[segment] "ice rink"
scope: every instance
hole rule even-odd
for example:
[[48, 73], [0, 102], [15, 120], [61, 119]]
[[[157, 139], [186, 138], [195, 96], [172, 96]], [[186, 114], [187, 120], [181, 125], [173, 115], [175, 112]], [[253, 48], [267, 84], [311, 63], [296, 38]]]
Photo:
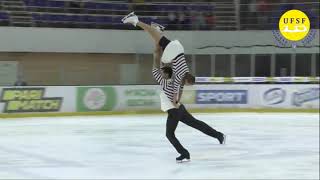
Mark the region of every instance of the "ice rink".
[[37, 118], [11, 119], [0, 119], [0, 179], [21, 179], [25, 178], [32, 179], [114, 179], [118, 178], [127, 179], [179, 179], [257, 179], [261, 178], [266, 179], [319, 179], [319, 118], [317, 113], [301, 113], [297, 114], [291, 113], [268, 114], [260, 113], [239, 113], [227, 114], [220, 113], [216, 114], [194, 114], [195, 117], [204, 121], [216, 129], [225, 133], [228, 137], [225, 145], [220, 145], [217, 140], [207, 136], [181, 123], [177, 127], [176, 135], [184, 146], [191, 152], [191, 162], [179, 164], [174, 161], [177, 154], [165, 136], [166, 115], [132, 115], [76, 117]]

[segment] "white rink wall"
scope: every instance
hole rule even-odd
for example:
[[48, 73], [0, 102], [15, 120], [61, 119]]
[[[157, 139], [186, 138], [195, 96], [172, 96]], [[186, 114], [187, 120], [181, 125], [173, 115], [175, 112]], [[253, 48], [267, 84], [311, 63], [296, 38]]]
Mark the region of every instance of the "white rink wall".
[[[48, 112], [74, 112], [107, 111], [156, 110], [160, 110], [159, 90], [159, 86], [153, 85], [133, 85], [129, 86], [43, 86], [32, 87], [28, 86], [22, 87], [0, 87], [0, 113], [6, 113]], [[206, 108], [267, 108], [300, 109], [319, 109], [319, 85], [315, 84], [225, 84], [220, 84], [218, 85], [197, 85], [190, 87], [186, 87], [181, 101], [190, 109]]]
[[[133, 53], [148, 54], [153, 51], [153, 47], [148, 36], [143, 31], [121, 30], [76, 29], [60, 28], [44, 28], [16, 27], [0, 27], [0, 52], [58, 52], [81, 53], [120, 53], [129, 54]], [[310, 42], [309, 46], [314, 46], [307, 48], [290, 48], [262, 47], [253, 45], [276, 45], [275, 39], [272, 31], [268, 30], [258, 30], [256, 31], [166, 31], [166, 36], [171, 39], [178, 39], [184, 46], [186, 54], [250, 54], [254, 52], [256, 54], [282, 54], [301, 53], [305, 54], [312, 53], [319, 53], [319, 30], [316, 30], [314, 39]], [[242, 46], [255, 46], [251, 48], [234, 48], [228, 49], [221, 47], [209, 48], [216, 45], [225, 47]], [[304, 46], [302, 42], [298, 42], [298, 46]], [[127, 41], [122, 41], [124, 39]]]

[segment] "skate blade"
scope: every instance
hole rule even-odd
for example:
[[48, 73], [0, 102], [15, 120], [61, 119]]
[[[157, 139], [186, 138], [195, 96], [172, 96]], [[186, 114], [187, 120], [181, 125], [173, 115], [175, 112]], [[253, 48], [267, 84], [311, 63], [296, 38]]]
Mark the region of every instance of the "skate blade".
[[127, 15], [123, 18], [122, 17], [121, 21], [124, 22], [124, 20], [136, 14], [133, 13], [135, 12], [131, 12], [131, 13]]
[[224, 140], [222, 144], [226, 144], [227, 137], [228, 136], [224, 135]]
[[155, 28], [157, 28], [158, 27], [161, 32], [163, 32], [165, 28], [165, 27], [157, 23], [153, 22], [151, 22], [151, 26]]
[[183, 163], [190, 162], [190, 159], [185, 159], [181, 160], [176, 160], [176, 163]]

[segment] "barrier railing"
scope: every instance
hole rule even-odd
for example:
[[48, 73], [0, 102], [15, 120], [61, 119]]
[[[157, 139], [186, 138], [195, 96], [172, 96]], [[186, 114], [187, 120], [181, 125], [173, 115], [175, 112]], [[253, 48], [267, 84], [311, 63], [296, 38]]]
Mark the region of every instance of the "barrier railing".
[[196, 83], [319, 83], [320, 81], [320, 77], [196, 77]]

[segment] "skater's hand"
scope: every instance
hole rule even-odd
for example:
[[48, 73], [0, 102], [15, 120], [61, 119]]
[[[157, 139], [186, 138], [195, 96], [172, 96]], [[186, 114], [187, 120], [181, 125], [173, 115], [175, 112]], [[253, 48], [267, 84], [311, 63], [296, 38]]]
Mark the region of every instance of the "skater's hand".
[[178, 100], [177, 99], [177, 95], [175, 92], [173, 95], [173, 103], [174, 107], [179, 108], [179, 104], [180, 105]]
[[173, 102], [173, 106], [178, 109], [180, 104], [176, 102]]
[[175, 104], [174, 102], [174, 107], [177, 108], [179, 108], [180, 104], [181, 103], [177, 102]]

